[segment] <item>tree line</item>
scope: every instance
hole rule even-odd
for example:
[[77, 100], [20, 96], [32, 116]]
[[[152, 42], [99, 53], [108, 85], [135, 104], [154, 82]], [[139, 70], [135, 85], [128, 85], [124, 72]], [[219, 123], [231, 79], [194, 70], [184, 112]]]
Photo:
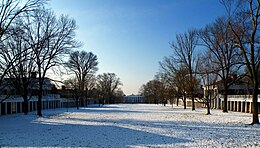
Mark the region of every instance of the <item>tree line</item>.
[[[193, 28], [184, 33], [177, 34], [175, 38], [170, 44], [173, 53], [159, 62], [160, 68], [154, 79], [146, 83], [140, 88], [140, 92], [153, 103], [160, 102], [165, 102], [166, 99], [177, 104], [180, 98], [184, 103], [184, 108], [186, 108], [186, 98], [190, 98], [192, 102], [192, 110], [195, 110], [195, 101], [200, 102], [205, 104], [207, 109], [207, 114], [210, 114], [210, 102], [215, 96], [210, 95], [210, 87], [218, 82], [223, 88], [222, 93], [224, 97], [222, 108], [224, 112], [228, 112], [228, 101], [229, 89], [232, 84], [241, 79], [246, 80], [252, 89], [252, 112], [253, 117], [252, 124], [259, 124], [258, 112], [258, 103], [260, 67], [260, 56], [259, 15], [260, 4], [260, 0], [240, 0], [234, 1], [224, 0], [220, 0], [220, 3], [226, 8], [226, 15], [215, 19], [215, 21], [200, 29]], [[200, 94], [203, 85], [207, 91], [206, 90], [204, 95]]]
[[122, 85], [122, 83], [115, 73], [106, 73], [100, 74], [96, 76], [95, 74], [98, 69], [98, 65], [97, 56], [90, 52], [76, 50], [70, 53], [68, 61], [64, 65], [68, 70], [69, 74], [73, 75], [63, 82], [66, 89], [71, 90], [74, 97], [76, 100], [77, 109], [80, 103], [82, 107], [88, 105], [88, 98], [99, 98], [99, 104], [112, 103], [116, 103], [116, 97], [123, 97], [124, 95], [123, 91], [118, 87]]
[[23, 106], [23, 110], [26, 115], [28, 112], [28, 103], [32, 96], [38, 96], [37, 107], [37, 115], [42, 116], [42, 108], [41, 104], [43, 95], [44, 86], [47, 74], [51, 71], [54, 73], [59, 73], [65, 70], [70, 75], [74, 75], [64, 82], [70, 89], [74, 89], [77, 94], [77, 99], [80, 99], [88, 97], [91, 90], [95, 88], [99, 95], [104, 100], [108, 98], [107, 102], [111, 102], [116, 93], [121, 95], [124, 93], [118, 88], [122, 84], [119, 78], [113, 73], [107, 73], [101, 74], [96, 77], [95, 74], [98, 69], [97, 66], [98, 65], [97, 56], [91, 52], [81, 51], [78, 49], [83, 45], [75, 39], [77, 26], [75, 20], [67, 15], [62, 15], [58, 16], [50, 9], [46, 8], [47, 0], [2, 0], [0, 7], [0, 50], [0, 91], [3, 91], [7, 87], [13, 87], [15, 92], [8, 92], [5, 98], [1, 100], [1, 103], [7, 99], [10, 95], [17, 94], [22, 97], [24, 101]]

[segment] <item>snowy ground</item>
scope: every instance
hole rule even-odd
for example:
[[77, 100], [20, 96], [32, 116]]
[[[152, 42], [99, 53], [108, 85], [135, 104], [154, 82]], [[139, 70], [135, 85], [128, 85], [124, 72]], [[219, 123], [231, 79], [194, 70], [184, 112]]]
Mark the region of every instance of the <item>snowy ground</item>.
[[9, 115], [0, 117], [0, 147], [11, 146], [26, 147], [31, 146], [50, 147], [66, 147], [70, 146], [75, 147], [141, 147], [260, 147], [260, 125], [252, 126], [248, 125], [252, 119], [251, 114], [241, 113], [235, 112], [223, 113], [219, 110], [212, 110], [212, 115], [205, 115], [205, 109], [196, 109], [196, 112], [189, 109], [185, 110], [180, 107], [171, 108], [170, 106], [164, 107], [160, 105], [144, 105], [140, 104], [128, 105], [121, 104], [119, 105], [111, 105], [100, 107], [81, 108], [80, 110], [70, 109], [66, 113], [66, 109], [44, 110], [44, 117], [37, 117], [34, 112], [30, 113], [26, 117], [22, 114]]

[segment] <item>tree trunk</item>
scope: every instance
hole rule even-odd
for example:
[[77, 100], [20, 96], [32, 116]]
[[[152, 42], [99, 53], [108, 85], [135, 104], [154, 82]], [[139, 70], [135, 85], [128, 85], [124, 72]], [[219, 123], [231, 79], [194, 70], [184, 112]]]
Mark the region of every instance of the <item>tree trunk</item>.
[[[28, 87], [29, 86], [25, 85], [22, 87], [24, 88], [23, 91], [24, 91], [22, 96], [24, 101], [24, 107], [23, 105], [24, 114], [27, 115], [29, 111], [28, 108], [29, 110], [28, 105], [29, 101], [28, 100], [28, 88], [27, 90]], [[24, 84], [27, 82], [23, 81], [23, 85]]]
[[23, 110], [25, 115], [29, 114], [28, 113], [28, 99], [26, 98], [27, 99], [24, 98]]
[[86, 97], [85, 103], [85, 107], [88, 107], [88, 99]]
[[179, 98], [177, 97], [176, 104], [178, 107], [179, 103]]
[[42, 116], [42, 85], [40, 84], [38, 92], [38, 96], [37, 107], [37, 114], [38, 116]]
[[228, 111], [228, 106], [227, 108], [228, 103], [227, 99], [228, 101], [228, 94], [227, 96], [228, 92], [227, 94], [228, 90], [227, 87], [224, 86], [224, 91], [223, 89], [224, 92], [223, 93], [224, 99], [222, 107], [222, 112], [223, 112], [227, 113]]
[[221, 99], [220, 98], [216, 98], [218, 99], [218, 108], [216, 109], [221, 109]]
[[259, 124], [258, 109], [258, 83], [256, 80], [254, 83], [253, 93], [252, 104], [253, 117], [253, 121], [252, 124]]
[[210, 106], [211, 105], [207, 104], [207, 115], [208, 115], [212, 114], [210, 112]]
[[211, 101], [209, 97], [207, 97], [206, 106], [207, 110], [207, 114], [205, 115], [209, 115], [210, 113], [210, 107], [211, 109], [210, 101]]
[[191, 93], [192, 107], [192, 111], [196, 110], [195, 109], [195, 105], [194, 94], [194, 84], [193, 80], [194, 82], [193, 77], [192, 71], [191, 62], [189, 64], [190, 78], [190, 84], [191, 82], [190, 87], [191, 92], [189, 93]]
[[195, 109], [195, 102], [193, 92], [192, 93], [191, 97], [192, 101], [192, 111], [196, 110]]
[[78, 111], [79, 108], [79, 100], [76, 96], [76, 107]]
[[79, 108], [79, 103], [78, 92], [76, 90], [75, 95], [76, 103], [77, 111]]
[[186, 109], [186, 95], [183, 100], [184, 105], [184, 109]]
[[88, 97], [89, 95], [88, 90], [85, 90], [85, 107], [88, 107]]
[[39, 87], [38, 94], [37, 109], [37, 114], [38, 116], [42, 116], [42, 97], [43, 85], [44, 77], [42, 77], [41, 68], [41, 64], [38, 64], [38, 69], [39, 75], [38, 73], [39, 77], [38, 79]]
[[171, 103], [173, 109], [174, 99], [174, 98], [172, 98], [172, 102]]

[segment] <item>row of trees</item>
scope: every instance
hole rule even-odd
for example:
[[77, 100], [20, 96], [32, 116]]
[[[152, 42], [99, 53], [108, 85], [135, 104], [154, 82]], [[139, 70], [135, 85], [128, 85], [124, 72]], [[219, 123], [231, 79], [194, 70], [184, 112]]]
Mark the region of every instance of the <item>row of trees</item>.
[[[259, 123], [258, 114], [258, 106], [257, 97], [259, 93], [260, 58], [259, 37], [259, 16], [260, 0], [244, 0], [234, 1], [222, 0], [221, 2], [227, 11], [227, 16], [217, 18], [213, 23], [207, 25], [201, 29], [191, 29], [185, 33], [176, 35], [175, 40], [171, 43], [171, 47], [173, 50], [173, 55], [164, 58], [160, 63], [160, 71], [159, 73], [160, 79], [156, 78], [142, 87], [141, 92], [146, 96], [153, 94], [147, 90], [152, 90], [153, 93], [164, 90], [164, 93], [157, 93], [157, 98], [164, 99], [170, 99], [174, 96], [178, 100], [180, 97], [185, 103], [188, 96], [192, 101], [192, 110], [195, 110], [195, 99], [196, 97], [198, 102], [203, 102], [207, 107], [207, 114], [210, 114], [210, 101], [212, 96], [207, 92], [203, 95], [200, 94], [202, 84], [208, 91], [210, 86], [218, 81], [222, 84], [223, 90], [222, 94], [224, 95], [223, 112], [228, 112], [227, 107], [228, 88], [235, 82], [240, 79], [248, 79], [252, 89], [252, 93], [253, 97], [252, 102], [253, 119], [252, 124]], [[162, 84], [160, 89], [153, 90], [151, 89], [158, 85], [149, 85], [153, 82], [158, 81]], [[186, 109], [186, 104], [183, 105]]]
[[69, 74], [72, 74], [72, 77], [67, 80], [65, 80], [64, 84], [67, 89], [72, 90], [77, 103], [77, 108], [79, 107], [79, 103], [77, 102], [81, 101], [80, 105], [84, 105], [87, 106], [88, 102], [87, 103], [88, 98], [92, 97], [100, 99], [99, 103], [114, 103], [115, 101], [115, 97], [122, 97], [124, 94], [120, 88], [118, 87], [123, 84], [121, 83], [120, 78], [117, 77], [115, 73], [106, 73], [100, 74], [96, 76], [95, 75], [98, 69], [98, 65], [97, 56], [92, 53], [93, 52], [79, 51], [77, 50], [70, 53], [69, 59], [64, 65], [68, 70]]
[[[98, 89], [103, 89], [103, 81], [108, 81], [105, 85], [110, 85], [110, 89], [101, 97], [107, 98], [111, 101], [112, 96], [121, 84], [120, 80], [112, 73], [104, 74], [100, 75], [96, 78], [94, 75], [98, 68], [97, 56], [90, 52], [79, 51], [75, 50], [81, 47], [81, 43], [75, 40], [75, 32], [77, 27], [75, 20], [66, 15], [56, 16], [52, 10], [45, 8], [47, 0], [2, 0], [1, 2], [0, 17], [1, 15], [0, 24], [0, 92], [6, 87], [15, 88], [15, 93], [21, 95], [24, 100], [23, 110], [26, 115], [28, 112], [28, 103], [32, 95], [38, 95], [37, 110], [37, 115], [42, 116], [42, 108], [41, 104], [43, 95], [44, 85], [46, 79], [46, 75], [52, 71], [52, 73], [60, 73], [63, 68], [67, 69], [69, 74], [73, 73], [75, 77], [71, 79], [73, 81], [73, 89], [79, 92], [79, 98], [87, 97], [89, 92], [84, 90], [92, 89], [91, 87]], [[14, 94], [14, 92], [9, 92], [6, 97], [7, 98], [1, 100], [1, 103], [6, 100], [9, 96]]]

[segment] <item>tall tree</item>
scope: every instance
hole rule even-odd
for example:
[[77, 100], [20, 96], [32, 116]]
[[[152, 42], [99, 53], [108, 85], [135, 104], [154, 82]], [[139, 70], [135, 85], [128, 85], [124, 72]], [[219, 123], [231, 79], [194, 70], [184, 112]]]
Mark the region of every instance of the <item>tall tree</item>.
[[34, 61], [36, 64], [36, 69], [38, 76], [38, 81], [39, 89], [38, 94], [37, 111], [37, 115], [42, 116], [42, 109], [41, 104], [42, 100], [43, 84], [46, 74], [50, 69], [63, 63], [64, 56], [68, 53], [68, 51], [74, 48], [78, 48], [78, 45], [74, 38], [75, 36], [76, 24], [75, 20], [71, 19], [67, 16], [61, 15], [58, 20], [52, 11], [42, 10], [37, 12], [32, 16], [27, 18], [24, 25], [26, 42], [29, 44], [33, 55], [35, 56]]
[[104, 74], [99, 74], [97, 77], [96, 86], [97, 84], [97, 89], [98, 89], [100, 93], [100, 97], [103, 99], [103, 103], [105, 103], [106, 98], [108, 102], [109, 103], [113, 103], [113, 99], [115, 91], [117, 90], [122, 83], [121, 84], [120, 78], [117, 77], [115, 73], [102, 73]]
[[198, 41], [197, 34], [197, 32], [194, 28], [193, 30], [189, 30], [187, 33], [181, 34], [176, 35], [176, 41], [171, 43], [171, 48], [173, 49], [176, 61], [180, 63], [184, 66], [186, 67], [189, 72], [189, 82], [188, 84], [189, 88], [188, 92], [191, 97], [192, 103], [192, 110], [195, 110], [194, 92], [195, 82], [194, 74], [195, 68], [195, 61], [196, 57], [195, 53], [195, 49], [197, 45]]
[[30, 15], [32, 12], [36, 11], [43, 6], [46, 2], [46, 0], [2, 0], [0, 3], [0, 50], [1, 48], [0, 57], [0, 84], [1, 86], [3, 80], [6, 76], [10, 69], [14, 63], [18, 58], [19, 54], [11, 58], [7, 56], [6, 57], [6, 53], [10, 52], [10, 50], [14, 50], [7, 47], [3, 42], [4, 41], [8, 40], [11, 35], [13, 35], [11, 31], [13, 29], [12, 25], [13, 25], [17, 18], [20, 18], [26, 15]]
[[[80, 98], [81, 96], [82, 104], [83, 106], [83, 98], [87, 96], [88, 86], [91, 86], [93, 78], [93, 74], [98, 70], [97, 65], [98, 65], [97, 56], [92, 53], [93, 52], [79, 51], [78, 50], [70, 53], [69, 59], [67, 63], [66, 61], [66, 67], [68, 67], [70, 71], [72, 71], [75, 75], [79, 84], [79, 88], [78, 89], [81, 93]], [[86, 98], [85, 98], [86, 100], [88, 99]]]
[[34, 62], [33, 61], [34, 57], [31, 53], [29, 46], [24, 40], [23, 35], [24, 32], [22, 26], [18, 22], [15, 27], [15, 28], [10, 31], [12, 34], [9, 38], [8, 40], [4, 41], [4, 43], [10, 51], [8, 52], [2, 53], [7, 57], [5, 58], [9, 58], [9, 61], [12, 61], [13, 58], [16, 59], [14, 62], [11, 62], [12, 63], [10, 69], [8, 73], [9, 80], [11, 87], [13, 87], [19, 95], [21, 95], [24, 101], [23, 105], [23, 109], [25, 116], [28, 112], [28, 104], [29, 98], [32, 94], [31, 93], [33, 86], [32, 80], [31, 77], [32, 73], [35, 71], [36, 67]]
[[238, 70], [239, 66], [236, 66], [242, 63], [236, 47], [234, 43], [234, 37], [231, 30], [228, 25], [228, 21], [226, 18], [222, 17], [217, 19], [216, 19], [214, 23], [207, 25], [204, 29], [200, 31], [200, 35], [199, 36], [201, 40], [201, 44], [206, 47], [207, 50], [212, 53], [210, 59], [212, 64], [216, 65], [215, 66], [210, 73], [214, 72], [216, 75], [217, 73], [220, 78], [222, 83], [223, 89], [223, 93], [224, 99], [222, 108], [223, 112], [228, 112], [227, 104], [228, 104], [227, 100], [228, 92], [229, 87], [237, 80], [231, 79], [231, 75], [234, 74], [238, 75]]
[[252, 105], [253, 119], [252, 124], [259, 124], [258, 110], [258, 106], [259, 82], [258, 77], [260, 69], [260, 39], [259, 32], [260, 12], [259, 14], [260, 8], [260, 0], [243, 0], [233, 1], [223, 0], [221, 1], [226, 8], [228, 14], [229, 20], [229, 26], [233, 33], [234, 34], [236, 46], [240, 49], [240, 52], [243, 57], [243, 59], [247, 68], [248, 74], [250, 78], [253, 91]]

